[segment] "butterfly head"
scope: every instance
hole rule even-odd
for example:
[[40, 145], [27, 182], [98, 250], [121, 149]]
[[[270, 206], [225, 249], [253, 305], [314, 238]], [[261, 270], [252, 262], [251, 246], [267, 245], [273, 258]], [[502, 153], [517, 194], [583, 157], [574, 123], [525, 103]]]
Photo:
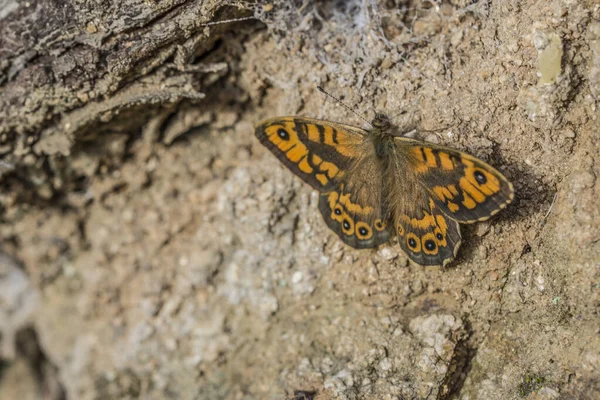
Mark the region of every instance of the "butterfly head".
[[371, 123], [374, 129], [370, 131], [374, 136], [381, 137], [388, 135], [391, 129], [392, 124], [389, 118], [385, 114], [377, 113]]
[[389, 129], [391, 125], [391, 122], [387, 115], [380, 113], [376, 113], [375, 117], [374, 118], [371, 123], [374, 127], [382, 130]]

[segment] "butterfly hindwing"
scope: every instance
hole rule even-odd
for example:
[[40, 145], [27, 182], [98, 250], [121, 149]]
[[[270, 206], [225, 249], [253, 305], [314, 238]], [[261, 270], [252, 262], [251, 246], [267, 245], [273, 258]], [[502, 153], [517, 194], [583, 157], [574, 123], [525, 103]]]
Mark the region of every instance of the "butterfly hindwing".
[[408, 167], [414, 170], [421, 185], [426, 189], [437, 205], [447, 216], [461, 223], [471, 223], [488, 219], [507, 206], [514, 199], [514, 192], [512, 184], [498, 171], [486, 163], [465, 153], [445, 147], [406, 138], [396, 138], [396, 145], [406, 156]]
[[255, 128], [255, 135], [275, 156], [295, 174], [316, 189], [322, 192], [326, 192], [335, 189], [354, 160], [361, 155], [360, 148], [366, 132], [359, 128], [323, 121], [305, 118], [289, 117], [280, 117], [260, 121]]
[[461, 237], [459, 224], [441, 212], [432, 198], [425, 200], [421, 204], [417, 204], [410, 208], [410, 211], [400, 210], [396, 211], [395, 226], [400, 246], [411, 260], [421, 265], [435, 265], [444, 266], [454, 259], [461, 244]]
[[361, 190], [357, 190], [351, 186], [347, 187], [343, 182], [337, 189], [320, 195], [319, 208], [328, 227], [336, 233], [343, 242], [355, 248], [372, 248], [388, 241], [394, 228], [388, 222], [389, 218], [385, 216], [384, 212], [378, 200], [379, 196], [372, 196], [368, 193], [362, 197]]

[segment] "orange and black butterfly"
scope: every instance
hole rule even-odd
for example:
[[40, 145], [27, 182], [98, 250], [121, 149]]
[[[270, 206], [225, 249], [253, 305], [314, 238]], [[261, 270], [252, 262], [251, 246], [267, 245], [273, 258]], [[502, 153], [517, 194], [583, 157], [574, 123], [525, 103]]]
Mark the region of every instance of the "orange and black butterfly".
[[314, 119], [293, 117], [280, 117], [263, 120], [256, 125], [255, 132], [258, 139], [291, 171], [320, 192], [319, 208], [326, 223], [345, 243], [355, 248], [372, 248], [388, 241], [393, 235], [397, 235], [399, 244], [411, 260], [422, 265], [445, 265], [455, 258], [461, 242], [459, 223], [471, 223], [488, 219], [507, 206], [514, 198], [513, 186], [501, 173], [481, 160], [459, 151], [430, 143], [393, 135], [390, 119], [378, 113], [372, 123], [373, 129], [365, 130], [352, 126]]

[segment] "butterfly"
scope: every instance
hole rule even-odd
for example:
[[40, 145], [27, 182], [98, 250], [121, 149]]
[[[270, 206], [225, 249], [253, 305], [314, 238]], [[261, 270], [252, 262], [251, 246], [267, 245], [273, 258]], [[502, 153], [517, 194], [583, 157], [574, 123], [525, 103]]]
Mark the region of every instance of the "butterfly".
[[255, 135], [282, 163], [305, 182], [320, 192], [318, 207], [327, 225], [344, 243], [355, 248], [374, 248], [388, 241], [396, 234], [400, 246], [410, 259], [420, 265], [446, 265], [455, 258], [461, 243], [460, 223], [467, 224], [486, 220], [506, 207], [514, 198], [513, 185], [498, 171], [486, 163], [463, 152], [434, 144], [395, 135], [390, 119], [382, 114], [377, 114], [371, 124], [373, 128], [366, 130], [348, 125], [314, 119], [289, 116], [262, 120], [255, 126]]

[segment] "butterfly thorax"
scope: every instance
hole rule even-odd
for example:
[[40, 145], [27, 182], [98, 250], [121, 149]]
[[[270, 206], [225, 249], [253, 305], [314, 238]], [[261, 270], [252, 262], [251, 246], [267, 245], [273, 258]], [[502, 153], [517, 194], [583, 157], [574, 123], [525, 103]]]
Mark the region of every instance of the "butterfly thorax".
[[429, 207], [428, 193], [424, 191], [419, 180], [419, 173], [412, 166], [419, 162], [410, 151], [411, 147], [399, 145], [398, 136], [394, 134], [394, 127], [388, 117], [383, 114], [377, 114], [372, 122], [373, 129], [369, 131], [369, 137], [380, 166], [382, 185], [382, 190], [380, 203], [382, 208], [382, 214], [387, 216], [396, 224], [399, 218], [404, 215], [417, 215], [424, 211], [423, 206]]
[[378, 113], [370, 124], [374, 127], [369, 132], [369, 137], [375, 149], [375, 153], [380, 160], [386, 162], [389, 157], [393, 155], [395, 148], [393, 136], [391, 132], [392, 130], [392, 123], [386, 115]]

